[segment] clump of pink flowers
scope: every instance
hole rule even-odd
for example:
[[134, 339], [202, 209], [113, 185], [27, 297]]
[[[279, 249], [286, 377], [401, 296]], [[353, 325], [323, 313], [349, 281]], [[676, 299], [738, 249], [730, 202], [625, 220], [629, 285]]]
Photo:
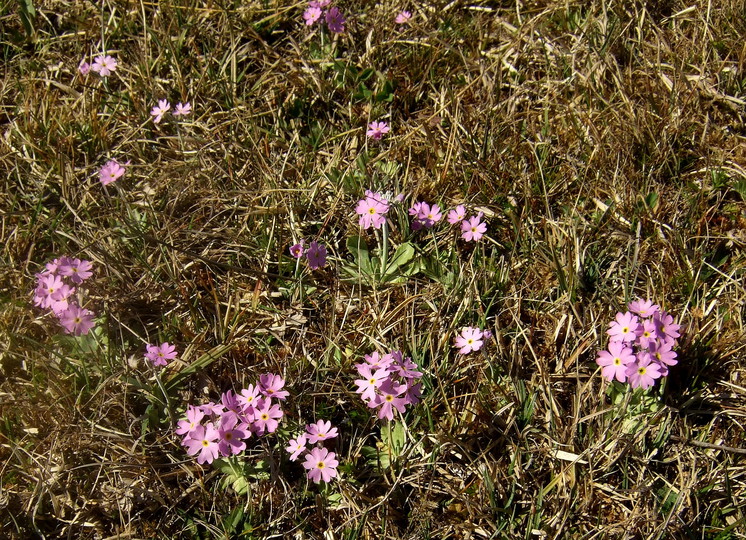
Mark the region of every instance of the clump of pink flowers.
[[331, 0], [311, 0], [303, 14], [304, 21], [307, 26], [311, 26], [322, 19], [325, 22], [329, 31], [336, 33], [340, 33], [344, 32], [346, 19], [337, 6], [329, 7]]
[[377, 352], [364, 356], [365, 363], [354, 364], [361, 378], [354, 381], [358, 388], [355, 392], [361, 394], [361, 399], [372, 409], [378, 409], [377, 415], [379, 419], [394, 420], [394, 408], [400, 413], [404, 413], [407, 405], [414, 405], [420, 402], [422, 385], [419, 381], [423, 374], [418, 370], [418, 366], [408, 357], [404, 358], [401, 351], [396, 350], [382, 356]]
[[191, 114], [192, 110], [190, 102], [178, 103], [171, 111], [171, 103], [166, 99], [160, 99], [157, 104], [151, 110], [150, 114], [153, 118], [153, 122], [156, 124], [160, 123], [163, 119], [165, 115], [171, 112], [174, 117], [185, 116]]
[[410, 208], [408, 212], [410, 216], [413, 216], [411, 227], [414, 230], [419, 230], [423, 228], [431, 228], [442, 219], [443, 215], [440, 207], [436, 204], [431, 205], [426, 202], [417, 202]]
[[281, 376], [270, 373], [262, 374], [256, 385], [250, 385], [237, 395], [230, 390], [222, 394], [219, 403], [209, 402], [199, 406], [189, 406], [185, 418], [178, 422], [175, 433], [182, 436], [182, 446], [186, 447], [188, 455], [197, 455], [197, 462], [201, 464], [209, 463], [221, 456], [228, 457], [241, 453], [247, 447], [246, 442], [252, 435], [258, 437], [275, 432], [284, 414], [278, 402], [285, 399], [289, 394], [283, 389], [285, 382]]
[[380, 193], [366, 190], [364, 198], [358, 201], [356, 208], [356, 213], [360, 215], [359, 224], [363, 229], [373, 228], [380, 229], [386, 221], [385, 216], [390, 208], [390, 202]]
[[[329, 451], [323, 447], [323, 442], [338, 437], [338, 429], [332, 426], [331, 421], [317, 420], [317, 422], [306, 426], [306, 432], [289, 441], [286, 450], [290, 455], [290, 460], [295, 461], [305, 452], [305, 461], [302, 466], [307, 470], [307, 477], [315, 483], [322, 481], [328, 482], [338, 474], [336, 468], [338, 464], [335, 453]], [[309, 450], [308, 444], [317, 445]]]
[[78, 336], [87, 334], [95, 324], [93, 320], [94, 314], [89, 310], [81, 307], [74, 296], [77, 287], [92, 276], [92, 265], [90, 261], [62, 256], [46, 264], [43, 272], [36, 274], [37, 282], [34, 292], [34, 304], [39, 307], [50, 310], [57, 318], [66, 333]]
[[297, 259], [306, 258], [308, 266], [313, 270], [325, 267], [327, 260], [327, 248], [322, 244], [320, 244], [316, 241], [311, 241], [307, 248], [305, 245], [305, 240], [301, 238], [300, 242], [293, 245], [289, 248], [290, 254]]
[[673, 350], [677, 343], [681, 327], [675, 321], [673, 317], [651, 301], [639, 299], [628, 304], [628, 311], [624, 313], [619, 312], [609, 326], [607, 333], [610, 337], [607, 350], [599, 351], [595, 362], [602, 368], [602, 376], [610, 381], [616, 380], [621, 383], [628, 383], [633, 387], [646, 389], [654, 385], [656, 380], [669, 374], [669, 366], [678, 364], [677, 353]]

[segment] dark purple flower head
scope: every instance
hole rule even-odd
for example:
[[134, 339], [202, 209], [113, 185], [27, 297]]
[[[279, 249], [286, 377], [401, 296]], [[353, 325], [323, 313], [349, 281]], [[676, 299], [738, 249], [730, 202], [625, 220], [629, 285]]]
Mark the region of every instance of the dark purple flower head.
[[326, 22], [328, 27], [331, 32], [336, 33], [341, 33], [345, 30], [344, 26], [346, 19], [336, 6], [331, 8], [326, 12], [325, 17]]

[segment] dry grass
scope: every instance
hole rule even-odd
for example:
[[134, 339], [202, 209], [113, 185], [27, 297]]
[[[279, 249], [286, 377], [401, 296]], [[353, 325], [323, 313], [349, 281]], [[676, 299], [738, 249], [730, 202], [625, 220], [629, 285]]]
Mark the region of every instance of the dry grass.
[[[490, 538], [746, 538], [745, 381], [746, 73], [746, 10], [736, 0], [620, 2], [418, 2], [411, 26], [395, 30], [392, 17], [405, 5], [339, 2], [349, 16], [348, 31], [331, 42], [301, 25], [301, 3], [180, 0], [158, 3], [37, 0], [30, 35], [14, 2], [0, 4], [0, 48], [5, 66], [0, 84], [0, 229], [2, 233], [0, 295], [0, 526], [10, 537]], [[443, 228], [433, 236], [417, 236], [418, 259], [432, 264], [402, 284], [373, 286], [341, 279], [347, 239], [359, 232], [351, 207], [368, 186], [452, 206], [465, 201], [489, 213], [489, 239], [472, 250]], [[269, 459], [268, 471], [251, 477], [247, 496], [222, 488], [222, 473], [189, 460], [170, 428], [186, 406], [251, 382], [267, 369], [285, 375], [290, 391], [285, 432], [248, 452], [247, 463]], [[611, 403], [593, 359], [615, 310], [639, 295], [652, 297], [689, 326], [680, 347], [681, 362], [645, 407]], [[354, 362], [371, 349], [396, 347], [408, 352], [426, 372], [424, 403], [406, 413], [406, 442], [391, 467], [381, 469], [362, 454], [388, 435], [353, 392]], [[30, 304], [35, 272], [60, 253], [89, 258], [97, 269], [89, 295], [101, 321], [97, 340], [71, 340]], [[283, 455], [283, 436], [319, 415], [340, 426], [341, 479], [321, 492]], [[177, 342], [183, 362], [165, 370], [166, 379], [212, 350], [220, 357], [176, 384], [168, 410], [152, 406], [156, 383], [141, 359], [144, 344], [161, 339]], [[336, 258], [331, 268], [298, 277], [286, 249], [300, 237], [319, 238]], [[105, 84], [76, 75], [80, 57], [101, 50], [101, 36], [121, 67]], [[458, 328], [485, 324], [497, 338], [481, 353], [457, 358], [451, 343]], [[194, 102], [195, 114], [182, 124], [152, 125], [147, 113], [160, 97]], [[109, 157], [133, 161], [125, 178], [103, 189], [95, 172]], [[390, 120], [393, 133], [380, 145], [365, 139], [365, 125], [372, 119]], [[365, 83], [375, 97], [358, 96], [361, 71], [376, 70]], [[408, 239], [406, 228], [393, 227], [392, 242]]]

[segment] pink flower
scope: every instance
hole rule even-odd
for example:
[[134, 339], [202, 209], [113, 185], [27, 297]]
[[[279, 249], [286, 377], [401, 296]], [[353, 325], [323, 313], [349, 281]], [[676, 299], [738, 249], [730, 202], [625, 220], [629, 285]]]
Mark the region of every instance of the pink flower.
[[330, 421], [319, 420], [316, 424], [311, 424], [306, 427], [306, 432], [308, 436], [308, 440], [311, 444], [333, 438], [336, 438], [338, 434], [338, 430], [335, 426], [333, 429]]
[[272, 405], [270, 399], [267, 399], [260, 405], [255, 408], [255, 417], [253, 425], [256, 430], [258, 435], [260, 435], [266, 432], [271, 433], [277, 429], [279, 422], [277, 421], [283, 417], [283, 413], [278, 404]]
[[654, 321], [656, 325], [658, 337], [661, 339], [665, 339], [669, 338], [674, 339], [680, 337], [679, 331], [681, 327], [675, 323], [673, 317], [667, 313], [661, 312], [654, 317]]
[[95, 72], [99, 73], [100, 76], [105, 77], [109, 75], [116, 70], [118, 64], [117, 60], [107, 54], [106, 56], [97, 56], [94, 60], [94, 62], [90, 69]]
[[637, 362], [631, 363], [627, 366], [626, 375], [629, 379], [629, 383], [634, 389], [639, 387], [646, 389], [654, 385], [656, 380], [662, 376], [661, 370], [658, 364], [652, 362], [651, 355], [646, 353], [637, 356]]
[[199, 408], [190, 405], [187, 410], [186, 419], [179, 420], [175, 433], [179, 435], [190, 435], [200, 423], [205, 415]]
[[411, 12], [407, 11], [403, 11], [396, 15], [395, 19], [395, 23], [398, 24], [407, 24], [411, 18], [412, 16]]
[[67, 309], [59, 314], [59, 321], [67, 333], [73, 334], [77, 336], [85, 335], [96, 325], [93, 321], [94, 313], [75, 304], [71, 304]]
[[72, 282], [76, 284], [80, 284], [87, 279], [92, 276], [92, 264], [90, 261], [78, 259], [68, 259], [68, 262], [59, 266], [58, 269], [59, 274], [66, 277], [69, 277]]
[[200, 464], [209, 463], [218, 458], [219, 448], [217, 441], [219, 437], [219, 433], [214, 427], [212, 423], [208, 423], [206, 426], [202, 425], [197, 426], [181, 444], [187, 448], [187, 455], [194, 455], [200, 453], [196, 461]]
[[295, 439], [290, 439], [286, 448], [286, 451], [291, 454], [289, 458], [292, 461], [296, 461], [300, 454], [307, 449], [307, 440], [306, 435], [302, 434]]
[[345, 31], [344, 24], [347, 20], [336, 6], [331, 8], [326, 12], [325, 17], [326, 22], [329, 30], [334, 33], [341, 33]]
[[[392, 355], [388, 354], [381, 357], [378, 352], [373, 352], [372, 354], [364, 356], [365, 361], [371, 368], [376, 369], [386, 369], [394, 360]], [[355, 364], [357, 365], [359, 373], [361, 368], [365, 364]]]
[[635, 356], [630, 348], [626, 347], [624, 343], [620, 341], [614, 342], [613, 340], [609, 345], [608, 351], [599, 351], [596, 361], [597, 364], [602, 367], [602, 376], [611, 381], [615, 378], [620, 382], [624, 383], [626, 380], [626, 374], [627, 366], [635, 361]]
[[323, 8], [328, 6], [331, 2], [331, 0], [313, 0], [309, 1], [309, 7], [318, 8]]
[[289, 392], [282, 389], [286, 381], [281, 376], [269, 373], [267, 373], [260, 376], [259, 388], [262, 394], [270, 398], [276, 398], [280, 400], [284, 400], [289, 396]]
[[471, 327], [464, 327], [461, 331], [461, 335], [456, 338], [454, 346], [459, 348], [459, 354], [467, 354], [473, 351], [479, 350], [483, 344], [482, 337], [483, 339], [483, 334], [480, 329]]
[[223, 414], [218, 428], [219, 442], [218, 447], [221, 454], [226, 457], [238, 454], [246, 448], [246, 444], [241, 440], [250, 437], [250, 431], [243, 429], [243, 425], [237, 425], [239, 420], [237, 414], [230, 412]]
[[154, 123], [158, 124], [162, 119], [164, 114], [168, 113], [170, 110], [170, 104], [167, 99], [163, 99], [158, 101], [158, 105], [153, 107], [150, 113], [150, 115], [154, 117]]
[[614, 322], [609, 323], [609, 328], [607, 331], [611, 341], [616, 341], [633, 342], [636, 338], [636, 332], [639, 326], [638, 317], [633, 315], [629, 312], [624, 313], [618, 312]]
[[389, 202], [373, 197], [369, 196], [359, 201], [356, 207], [356, 213], [360, 215], [359, 224], [363, 229], [373, 228], [380, 229], [386, 220], [384, 216], [389, 211]]
[[648, 348], [650, 344], [656, 341], [656, 326], [654, 320], [644, 320], [642, 324], [638, 326], [636, 332], [637, 340], [636, 344], [643, 348]]
[[328, 482], [332, 478], [337, 476], [337, 471], [338, 461], [335, 459], [336, 455], [334, 452], [330, 452], [325, 448], [318, 447], [311, 450], [306, 456], [303, 465], [308, 471], [307, 475], [309, 479], [318, 484], [321, 480]]
[[151, 362], [155, 366], [163, 366], [167, 365], [168, 361], [175, 359], [178, 353], [176, 351], [175, 346], [168, 343], [167, 341], [158, 346], [149, 344], [146, 347], [146, 351], [145, 358]]
[[462, 221], [461, 226], [462, 234], [462, 238], [467, 241], [479, 241], [487, 230], [486, 224], [481, 222], [482, 213], [480, 212], [477, 216], [473, 216], [467, 220]]
[[358, 388], [355, 393], [361, 393], [361, 399], [367, 402], [374, 399], [376, 394], [376, 390], [388, 377], [390, 373], [387, 369], [378, 369], [374, 372], [370, 366], [363, 364], [358, 364], [358, 371], [363, 378], [354, 381]]
[[375, 121], [368, 125], [368, 130], [365, 134], [375, 140], [381, 140], [383, 136], [389, 132], [390, 128], [386, 122], [380, 121], [381, 122]]
[[299, 259], [304, 255], [305, 251], [304, 245], [304, 241], [302, 238], [299, 243], [295, 244], [289, 248], [291, 254], [294, 258]]
[[178, 103], [174, 109], [173, 116], [183, 116], [191, 114], [192, 110], [190, 102], [183, 103]]
[[116, 160], [110, 160], [99, 170], [99, 178], [102, 185], [107, 185], [117, 180], [125, 174], [126, 170], [123, 165], [119, 164]]
[[456, 224], [462, 222], [465, 217], [466, 210], [463, 205], [459, 205], [454, 209], [450, 210], [447, 216], [447, 221], [451, 224]]
[[254, 422], [255, 416], [255, 407], [260, 404], [259, 394], [260, 390], [259, 386], [249, 385], [248, 388], [242, 389], [239, 396], [237, 396], [237, 400], [242, 406], [242, 412], [248, 421]]
[[303, 17], [307, 26], [310, 26], [314, 24], [321, 18], [322, 14], [322, 10], [318, 7], [308, 7], [304, 13], [303, 12]]
[[662, 342], [652, 342], [649, 347], [649, 352], [655, 361], [662, 365], [671, 366], [678, 364], [677, 353], [673, 351], [674, 341], [664, 341]]
[[312, 241], [306, 254], [308, 265], [311, 269], [317, 269], [322, 268], [326, 265], [327, 259], [327, 252], [326, 247], [314, 241]]
[[82, 59], [78, 67], [78, 69], [79, 73], [85, 76], [89, 73], [91, 69], [91, 65], [83, 59]]
[[404, 358], [400, 351], [393, 351], [391, 354], [393, 361], [388, 368], [391, 371], [400, 377], [406, 379], [416, 379], [422, 377], [422, 372], [417, 371], [418, 367], [412, 360], [410, 357]]
[[392, 420], [394, 416], [393, 409], [395, 408], [401, 413], [405, 413], [406, 402], [405, 398], [400, 397], [407, 389], [406, 385], [394, 382], [389, 379], [385, 381], [378, 389], [379, 394], [373, 400], [368, 403], [369, 408], [381, 407], [378, 413], [379, 420], [385, 418]]
[[654, 316], [660, 309], [658, 305], [654, 304], [649, 300], [643, 300], [638, 298], [638, 299], [629, 303], [628, 307], [629, 311], [638, 315], [644, 318]]
[[433, 204], [432, 207], [426, 202], [419, 202], [414, 204], [412, 208], [409, 209], [409, 214], [415, 216], [411, 227], [415, 230], [421, 229], [422, 227], [429, 228], [433, 227], [435, 223], [442, 219], [442, 212], [437, 204]]

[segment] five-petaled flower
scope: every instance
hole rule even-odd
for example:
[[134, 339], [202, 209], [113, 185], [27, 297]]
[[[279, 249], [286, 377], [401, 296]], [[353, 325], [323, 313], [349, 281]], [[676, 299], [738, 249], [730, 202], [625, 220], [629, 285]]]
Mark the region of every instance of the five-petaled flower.
[[407, 24], [411, 18], [412, 16], [411, 12], [405, 10], [397, 14], [395, 18], [395, 23], [398, 24]]
[[331, 478], [336, 477], [337, 473], [336, 467], [338, 466], [338, 461], [335, 459], [336, 455], [334, 452], [330, 452], [325, 448], [318, 447], [311, 450], [305, 457], [304, 468], [308, 469], [307, 477], [315, 483], [319, 483], [322, 479], [325, 482], [329, 482]]
[[480, 222], [483, 214], [480, 212], [475, 216], [473, 216], [468, 219], [461, 222], [462, 238], [467, 241], [479, 241], [485, 233], [487, 229], [486, 223]]
[[381, 140], [384, 135], [390, 131], [390, 127], [386, 122], [382, 121], [375, 121], [368, 124], [368, 129], [366, 133], [367, 136], [375, 140]]
[[117, 180], [125, 174], [126, 170], [124, 166], [115, 160], [109, 160], [99, 171], [99, 179], [102, 185], [107, 185]]
[[185, 103], [178, 103], [172, 112], [173, 116], [184, 116], [190, 114], [192, 111], [191, 103], [187, 102]]
[[479, 350], [483, 345], [483, 333], [479, 328], [469, 327], [465, 327], [461, 329], [461, 334], [456, 338], [454, 347], [459, 348], [459, 354], [467, 354], [473, 351]]
[[116, 59], [108, 55], [101, 55], [94, 58], [94, 62], [89, 69], [99, 74], [100, 76], [105, 77], [109, 75], [117, 69], [118, 63]]
[[155, 366], [163, 366], [167, 365], [168, 361], [175, 359], [178, 354], [174, 345], [165, 342], [159, 345], [147, 344], [146, 349], [145, 358], [151, 362]]
[[167, 99], [162, 99], [158, 101], [158, 105], [153, 107], [150, 113], [150, 115], [154, 117], [153, 120], [155, 124], [160, 123], [164, 115], [170, 111], [171, 106]]

